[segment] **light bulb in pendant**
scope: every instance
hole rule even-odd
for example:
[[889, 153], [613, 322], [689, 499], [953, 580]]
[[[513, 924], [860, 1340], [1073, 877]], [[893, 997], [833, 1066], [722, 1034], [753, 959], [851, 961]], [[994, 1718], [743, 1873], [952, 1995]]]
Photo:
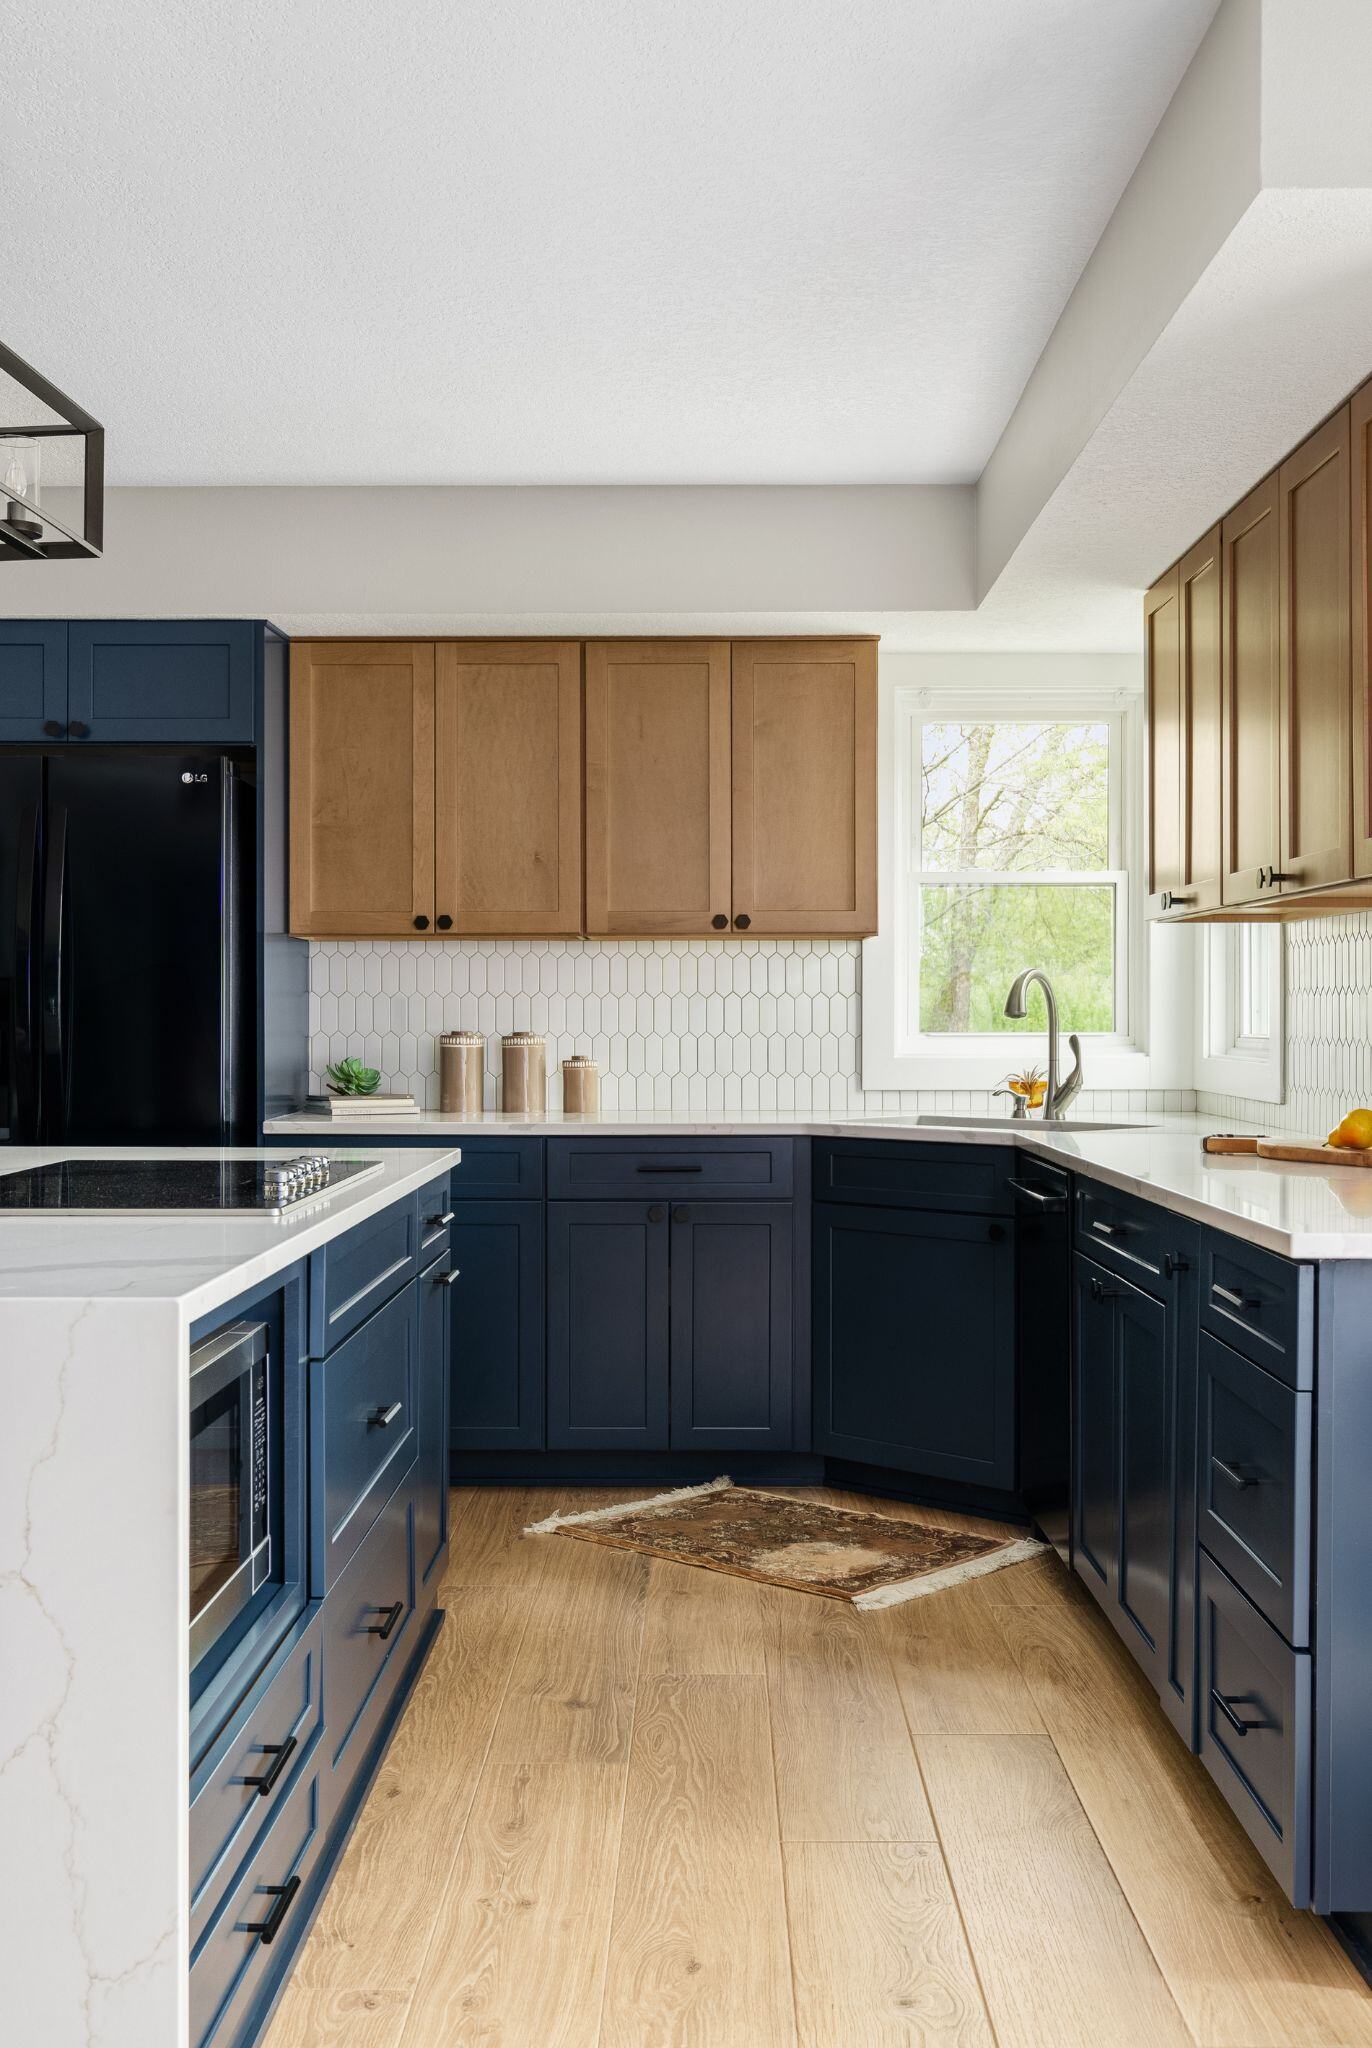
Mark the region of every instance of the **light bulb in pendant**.
[[14, 452], [5, 472], [3, 488], [8, 495], [24, 498], [29, 495], [28, 477], [23, 463], [18, 454]]
[[43, 527], [32, 511], [40, 502], [40, 482], [39, 443], [31, 438], [0, 440], [0, 501], [5, 501], [3, 514], [0, 518], [0, 535], [6, 530], [28, 542], [41, 538]]

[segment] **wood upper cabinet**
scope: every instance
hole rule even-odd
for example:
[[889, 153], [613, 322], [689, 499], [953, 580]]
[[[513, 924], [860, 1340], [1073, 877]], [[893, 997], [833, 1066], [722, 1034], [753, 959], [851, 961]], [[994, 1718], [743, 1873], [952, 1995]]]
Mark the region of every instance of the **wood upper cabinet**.
[[732, 652], [732, 808], [733, 930], [757, 934], [870, 934], [876, 930], [876, 646], [873, 641], [735, 641]]
[[1282, 893], [1345, 881], [1352, 875], [1349, 608], [1350, 524], [1350, 411], [1346, 405], [1281, 465], [1278, 477], [1280, 561], [1279, 592], [1281, 821], [1278, 880], [1268, 882]]
[[1278, 480], [1275, 472], [1261, 483], [1222, 521], [1222, 560], [1222, 902], [1227, 906], [1269, 900], [1266, 873], [1280, 861], [1281, 807], [1281, 708], [1279, 606]]
[[1355, 393], [1350, 405], [1351, 541], [1351, 693], [1353, 813], [1352, 826], [1353, 873], [1361, 879], [1372, 878], [1372, 380]]
[[393, 936], [429, 928], [434, 913], [434, 649], [432, 643], [382, 642], [294, 642], [291, 649], [290, 924], [296, 935]]
[[1145, 599], [1146, 667], [1149, 768], [1149, 914], [1170, 910], [1173, 895], [1182, 888], [1184, 832], [1183, 716], [1179, 571], [1174, 566], [1148, 592]]
[[492, 642], [439, 642], [437, 649], [435, 716], [434, 906], [436, 928], [455, 933], [518, 935], [578, 933], [582, 927], [581, 810], [581, 651], [579, 642]]
[[1221, 834], [1221, 533], [1217, 526], [1148, 592], [1145, 603], [1150, 779], [1150, 915], [1193, 914], [1217, 908], [1220, 902]]
[[728, 641], [594, 641], [586, 645], [586, 931], [591, 934], [706, 935], [728, 931], [732, 914], [730, 855], [730, 650]]

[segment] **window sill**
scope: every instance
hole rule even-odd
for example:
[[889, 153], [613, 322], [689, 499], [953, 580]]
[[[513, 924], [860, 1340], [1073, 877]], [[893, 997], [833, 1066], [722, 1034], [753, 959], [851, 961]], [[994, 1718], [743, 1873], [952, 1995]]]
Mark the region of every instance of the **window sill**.
[[[978, 1091], [996, 1088], [1008, 1072], [1025, 1065], [1046, 1066], [1047, 1042], [1034, 1034], [1015, 1035], [993, 1051], [979, 1046], [953, 1051], [941, 1047], [904, 1054], [880, 1054], [863, 1047], [861, 1082], [864, 1089], [903, 1090], [953, 1089]], [[1124, 1045], [1094, 1046], [1088, 1037], [1082, 1043], [1085, 1090], [1188, 1088], [1192, 1079], [1148, 1053]], [[1064, 1075], [1071, 1070], [1072, 1056], [1065, 1033], [1059, 1045]]]

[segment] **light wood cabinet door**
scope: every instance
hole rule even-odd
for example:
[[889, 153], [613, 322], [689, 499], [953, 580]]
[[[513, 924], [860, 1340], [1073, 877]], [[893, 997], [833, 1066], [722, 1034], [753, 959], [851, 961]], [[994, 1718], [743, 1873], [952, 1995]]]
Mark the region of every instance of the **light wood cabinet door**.
[[440, 934], [519, 935], [580, 933], [582, 914], [581, 817], [581, 650], [578, 642], [439, 642], [437, 649], [435, 728], [435, 923]]
[[1218, 525], [1184, 557], [1178, 569], [1181, 643], [1182, 876], [1178, 895], [1181, 908], [1192, 913], [1218, 908], [1221, 900], [1222, 829], [1221, 808], [1222, 772], [1221, 749], [1222, 711], [1222, 562], [1221, 531]]
[[727, 641], [590, 641], [586, 647], [586, 931], [591, 934], [719, 935], [730, 929], [730, 661]]
[[1281, 731], [1280, 894], [1346, 880], [1352, 875], [1349, 604], [1349, 408], [1345, 406], [1282, 464], [1279, 473]]
[[732, 651], [732, 736], [733, 930], [757, 935], [870, 934], [876, 930], [876, 646], [873, 641], [734, 641]]
[[1351, 609], [1353, 792], [1352, 852], [1354, 874], [1361, 879], [1372, 878], [1372, 384], [1371, 380], [1354, 395], [1350, 408], [1351, 524]]
[[1163, 914], [1171, 908], [1173, 894], [1181, 889], [1183, 873], [1183, 715], [1179, 574], [1175, 566], [1154, 584], [1145, 597], [1145, 627], [1149, 786], [1149, 857], [1148, 914]]
[[431, 643], [381, 642], [294, 642], [291, 648], [290, 885], [292, 933], [307, 936], [407, 936], [430, 929], [434, 910], [434, 650]]
[[1222, 902], [1227, 906], [1270, 901], [1265, 875], [1280, 862], [1281, 710], [1279, 611], [1278, 479], [1274, 472], [1227, 515], [1221, 526], [1222, 558]]

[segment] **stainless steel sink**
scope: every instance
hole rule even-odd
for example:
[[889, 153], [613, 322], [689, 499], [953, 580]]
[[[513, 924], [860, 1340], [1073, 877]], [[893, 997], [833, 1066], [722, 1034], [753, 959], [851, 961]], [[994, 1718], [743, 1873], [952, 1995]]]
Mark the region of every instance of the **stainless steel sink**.
[[[1055, 1132], [1103, 1132], [1126, 1129], [1149, 1129], [1145, 1123], [1061, 1119], [1050, 1122], [1038, 1117], [1017, 1120], [1007, 1117], [985, 1117], [949, 1114], [921, 1114], [915, 1118], [916, 1125], [943, 1128], [963, 1128]], [[903, 1117], [872, 1120], [906, 1121]]]

